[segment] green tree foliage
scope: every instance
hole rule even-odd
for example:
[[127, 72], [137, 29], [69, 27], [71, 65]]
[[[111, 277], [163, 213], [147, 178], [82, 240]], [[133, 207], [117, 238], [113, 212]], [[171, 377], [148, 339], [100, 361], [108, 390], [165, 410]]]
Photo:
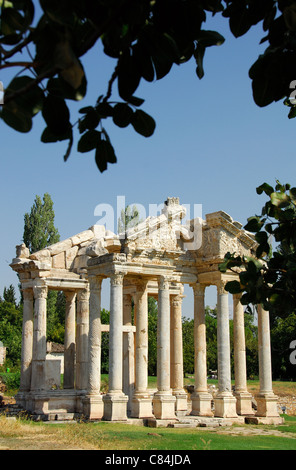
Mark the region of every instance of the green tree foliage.
[[[30, 213], [26, 213], [24, 217], [24, 224], [23, 241], [29, 249], [31, 253], [41, 250], [59, 241], [60, 237], [58, 230], [55, 226], [54, 222], [55, 214], [53, 208], [53, 202], [49, 194], [45, 193], [42, 200], [37, 194], [31, 208]], [[49, 290], [47, 300], [47, 340], [60, 343], [63, 343], [64, 339], [65, 305], [64, 293], [60, 292]]]
[[157, 366], [157, 321], [158, 307], [157, 302], [154, 298], [149, 296], [148, 299], [148, 375], [152, 376], [156, 376]]
[[270, 312], [272, 347], [273, 374], [279, 378], [295, 378], [295, 369], [289, 359], [291, 341], [295, 340], [296, 310], [296, 293], [295, 289], [296, 277], [296, 189], [287, 184], [282, 185], [278, 180], [274, 188], [265, 182], [257, 188], [257, 193], [267, 195], [267, 201], [263, 207], [260, 215], [251, 216], [244, 228], [254, 234], [257, 246], [252, 256], [239, 256], [235, 253], [227, 253], [223, 262], [220, 266], [220, 270], [224, 273], [227, 269], [234, 270], [240, 269], [239, 281], [233, 281], [226, 284], [226, 290], [232, 293], [242, 293], [241, 302], [250, 310], [252, 304], [262, 304], [264, 308]]
[[53, 202], [49, 194], [45, 193], [43, 197], [43, 202], [40, 197], [37, 195], [30, 212], [25, 214], [24, 219], [24, 224], [23, 241], [29, 249], [31, 254], [59, 241], [60, 237], [58, 230], [54, 225], [54, 219], [55, 215], [53, 209]]
[[[41, 14], [36, 19], [33, 0], [1, 0], [0, 50], [0, 69], [18, 70], [6, 90], [1, 117], [6, 124], [20, 132], [29, 132], [33, 124], [33, 119], [38, 113], [42, 114], [45, 126], [41, 138], [43, 142], [69, 141], [64, 158], [68, 159], [74, 141], [73, 129], [76, 124], [81, 135], [77, 145], [78, 152], [93, 151], [99, 171], [104, 171], [108, 164], [116, 163], [116, 155], [105, 126], [107, 118], [121, 128], [132, 126], [136, 132], [145, 137], [151, 136], [155, 129], [155, 120], [141, 109], [144, 99], [134, 96], [142, 80], [152, 83], [165, 77], [175, 64], [180, 65], [190, 60], [195, 62], [197, 76], [201, 79], [204, 75], [203, 62], [206, 48], [224, 43], [224, 39], [219, 32], [206, 29], [206, 16], [220, 13], [229, 20], [230, 29], [235, 37], [243, 36], [252, 26], [261, 22], [267, 35], [265, 39], [270, 44], [263, 58], [259, 57], [249, 73], [253, 81], [254, 100], [261, 106], [287, 96], [290, 82], [294, 79], [294, 12], [290, 1], [256, 0], [82, 0], [40, 0]], [[80, 118], [72, 120], [68, 102], [80, 100], [87, 95], [87, 72], [81, 62], [83, 56], [99, 42], [102, 44], [104, 53], [115, 60], [114, 70], [103, 93], [99, 89], [96, 103], [79, 109]], [[115, 82], [120, 99], [113, 99]], [[280, 64], [281, 74], [276, 73], [276, 64]]]
[[3, 296], [3, 300], [7, 302], [11, 303], [16, 306], [17, 304], [15, 293], [15, 289], [13, 285], [11, 284], [8, 288], [4, 287]]
[[12, 301], [5, 299], [5, 292], [14, 292], [10, 285], [8, 289], [4, 287], [4, 295], [3, 293], [4, 300], [0, 300], [0, 340], [7, 349], [6, 362], [11, 365], [17, 365], [20, 363], [22, 334], [22, 305], [17, 306], [14, 300], [15, 296], [11, 297]]
[[121, 210], [120, 218], [118, 220], [118, 233], [123, 233], [127, 230], [135, 226], [140, 223], [140, 217], [139, 212], [136, 205], [132, 206], [134, 207], [128, 206], [124, 209], [126, 210]]
[[[257, 188], [257, 194], [265, 193], [269, 199], [263, 207], [260, 215], [250, 217], [244, 228], [250, 232], [254, 233], [255, 239], [258, 244], [252, 256], [238, 256], [234, 253], [227, 253], [223, 262], [219, 267], [220, 271], [240, 269], [239, 280], [226, 283], [226, 290], [232, 293], [242, 293], [241, 301], [242, 305], [257, 304], [262, 304], [266, 310], [270, 311], [272, 315], [284, 317], [296, 311], [296, 250], [296, 188], [292, 188], [289, 184], [282, 185], [277, 181], [275, 188], [265, 183]], [[273, 240], [280, 249], [273, 250], [272, 242]]]
[[[101, 373], [106, 374], [108, 374], [109, 370], [109, 333], [105, 332], [102, 333], [101, 342]], [[110, 313], [107, 309], [102, 309], [101, 312], [101, 320], [102, 324], [109, 324], [110, 322]]]
[[[266, 106], [275, 101], [282, 100], [290, 108], [289, 119], [296, 116], [294, 91], [290, 87], [296, 75], [295, 55], [296, 13], [296, 0], [68, 0], [40, 0], [41, 13], [37, 19], [33, 0], [1, 0], [0, 47], [0, 69], [16, 70], [15, 76], [5, 90], [5, 102], [0, 116], [7, 125], [20, 132], [29, 132], [33, 124], [33, 119], [38, 113], [42, 114], [45, 127], [41, 137], [42, 143], [69, 141], [64, 158], [68, 159], [74, 142], [73, 129], [77, 124], [80, 136], [76, 149], [82, 153], [93, 151], [98, 168], [102, 172], [106, 170], [108, 163], [113, 164], [117, 159], [105, 125], [107, 119], [120, 128], [131, 126], [138, 133], [145, 137], [151, 136], [155, 129], [155, 120], [141, 109], [144, 99], [134, 96], [142, 80], [151, 83], [164, 77], [171, 71], [173, 64], [180, 65], [191, 60], [195, 61], [197, 75], [200, 80], [204, 75], [204, 59], [206, 48], [222, 44], [224, 40], [220, 33], [206, 29], [207, 15], [222, 14], [229, 22], [230, 31], [237, 38], [243, 36], [254, 26], [261, 23], [264, 36], [260, 43], [267, 42], [267, 47], [250, 68], [249, 75], [252, 81], [253, 99], [258, 106]], [[71, 120], [69, 103], [83, 99], [87, 92], [87, 72], [80, 61], [99, 41], [102, 45], [104, 54], [115, 60], [114, 70], [103, 92], [98, 89], [97, 102], [79, 109], [80, 118]], [[120, 99], [113, 99], [115, 82]]]
[[272, 359], [273, 373], [274, 377], [284, 380], [296, 380], [296, 369], [295, 364], [291, 364], [290, 355], [292, 351], [290, 347], [291, 342], [296, 340], [296, 313], [292, 313], [285, 318], [281, 318], [279, 317], [275, 318], [271, 332], [271, 339]]

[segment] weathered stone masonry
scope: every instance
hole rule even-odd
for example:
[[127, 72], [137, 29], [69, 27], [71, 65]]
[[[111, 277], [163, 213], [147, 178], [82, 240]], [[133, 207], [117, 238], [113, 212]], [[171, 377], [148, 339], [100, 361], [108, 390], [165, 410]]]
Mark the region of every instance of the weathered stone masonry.
[[[254, 237], [223, 211], [207, 214], [205, 220], [196, 219], [185, 225], [180, 222], [186, 212], [177, 198], [167, 198], [161, 216], [150, 218], [127, 232], [123, 238], [98, 225], [31, 255], [25, 245], [20, 245], [10, 267], [18, 273], [21, 282], [24, 301], [21, 370], [21, 383], [17, 401], [24, 409], [48, 419], [54, 416], [82, 414], [91, 420], [125, 421], [129, 418], [165, 420], [171, 421], [187, 414], [198, 417], [228, 418], [241, 421], [245, 417], [260, 422], [279, 422], [277, 399], [272, 390], [269, 321], [269, 313], [258, 307], [260, 392], [256, 398], [258, 406], [256, 416], [252, 408], [252, 397], [247, 388], [246, 356], [244, 330], [244, 313], [237, 294], [233, 298], [235, 391], [231, 388], [229, 318], [228, 294], [224, 284], [238, 276], [232, 272], [221, 274], [218, 266], [227, 251], [248, 255], [255, 245]], [[50, 289], [65, 291], [66, 307], [64, 357], [65, 368], [63, 389], [50, 390], [48, 386], [46, 358], [46, 308], [47, 296]], [[183, 384], [182, 311], [183, 285], [188, 283], [194, 291], [195, 385], [189, 408]], [[217, 326], [218, 392], [214, 400], [207, 387], [205, 308], [204, 302], [205, 288], [212, 285], [217, 286]], [[148, 296], [154, 296], [158, 301], [157, 348], [157, 391], [153, 394], [147, 389], [148, 369], [148, 321], [147, 302]], [[109, 330], [109, 388], [107, 393], [101, 393], [101, 333]], [[103, 325], [100, 318], [102, 282], [105, 278], [110, 280], [110, 325]], [[132, 298], [134, 302], [134, 324], [131, 320]]]

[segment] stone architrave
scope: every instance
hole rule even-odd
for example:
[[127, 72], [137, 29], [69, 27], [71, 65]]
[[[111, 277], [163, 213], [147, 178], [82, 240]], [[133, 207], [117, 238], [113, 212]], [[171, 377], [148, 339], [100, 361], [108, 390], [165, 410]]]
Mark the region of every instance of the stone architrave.
[[101, 371], [101, 283], [102, 281], [100, 277], [96, 276], [91, 276], [89, 280], [90, 288], [89, 311], [89, 341], [88, 345], [89, 349], [88, 362], [88, 382], [87, 393], [84, 400], [84, 411], [88, 418], [92, 420], [102, 419], [103, 415], [103, 403], [100, 391]]
[[137, 318], [135, 344], [135, 388], [132, 400], [131, 417], [144, 418], [153, 417], [152, 410], [152, 399], [147, 389], [148, 383], [148, 307], [147, 286], [147, 282], [143, 281], [137, 284], [137, 292], [135, 296]]
[[127, 419], [127, 404], [128, 398], [123, 392], [123, 334], [122, 328], [123, 324], [123, 279], [124, 275], [120, 273], [110, 275], [110, 318], [109, 341], [109, 391], [104, 397], [104, 419], [114, 421], [123, 421]]
[[170, 304], [169, 281], [164, 276], [160, 276], [159, 280], [158, 299], [158, 313], [157, 336], [157, 391], [154, 395], [153, 400], [153, 406], [154, 414], [156, 419], [175, 419], [175, 405], [176, 399], [172, 394], [170, 386]]
[[237, 415], [253, 415], [254, 413], [252, 406], [252, 395], [248, 392], [247, 387], [246, 355], [245, 337], [244, 318], [244, 313], [243, 306], [240, 301], [240, 294], [233, 295], [233, 328], [234, 350], [234, 362], [235, 388], [234, 395], [237, 401]]
[[228, 295], [224, 288], [226, 284], [222, 281], [217, 286], [218, 300], [217, 323], [217, 335], [218, 369], [218, 392], [214, 399], [215, 407], [215, 416], [217, 417], [232, 418], [237, 417], [236, 408], [236, 400], [232, 393], [231, 386], [231, 375], [230, 352], [229, 320]]
[[194, 392], [191, 397], [192, 401], [192, 410], [190, 414], [200, 416], [213, 416], [213, 413], [211, 409], [212, 395], [208, 392], [207, 381], [207, 360], [206, 355], [207, 351], [206, 342], [205, 306], [204, 304], [205, 285], [198, 284], [193, 285], [194, 297], [194, 335], [195, 357], [195, 383]]

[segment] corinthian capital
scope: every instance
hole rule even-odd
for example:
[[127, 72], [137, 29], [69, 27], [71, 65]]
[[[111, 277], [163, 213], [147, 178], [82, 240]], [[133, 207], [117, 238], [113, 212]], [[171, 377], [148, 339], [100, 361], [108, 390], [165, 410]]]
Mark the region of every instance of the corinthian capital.
[[123, 285], [123, 281], [124, 275], [123, 273], [114, 273], [110, 275], [111, 286], [112, 285], [114, 286], [119, 285]]
[[36, 299], [45, 298], [46, 300], [48, 292], [48, 287], [45, 285], [38, 285], [33, 287], [34, 297]]

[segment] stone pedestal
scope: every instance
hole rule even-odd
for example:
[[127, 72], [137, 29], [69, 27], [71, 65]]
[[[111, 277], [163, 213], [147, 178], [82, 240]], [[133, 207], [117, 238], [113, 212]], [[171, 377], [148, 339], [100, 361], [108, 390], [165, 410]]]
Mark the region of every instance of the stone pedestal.
[[156, 419], [173, 419], [176, 417], [175, 412], [175, 408], [176, 398], [170, 394], [156, 393], [155, 395], [154, 393], [153, 403], [153, 407], [154, 415]]
[[146, 418], [153, 417], [152, 408], [152, 401], [150, 396], [148, 393], [144, 394], [138, 393], [140, 394], [134, 394], [131, 404], [131, 417], [140, 418]]
[[184, 390], [173, 390], [172, 395], [176, 398], [175, 407], [176, 416], [185, 416], [187, 413], [188, 404], [187, 399], [187, 395]]
[[277, 405], [278, 397], [272, 392], [262, 392], [258, 394], [255, 397], [257, 404], [257, 409], [256, 416], [265, 417], [279, 417], [279, 414], [277, 410]]
[[103, 419], [109, 421], [123, 421], [127, 420], [127, 404], [128, 398], [126, 395], [122, 394], [107, 393], [107, 394], [103, 396], [104, 408], [104, 412]]
[[102, 395], [86, 395], [84, 399], [83, 400], [83, 406], [84, 414], [91, 420], [100, 420], [103, 418], [104, 410], [104, 406], [103, 402]]
[[191, 414], [197, 416], [213, 416], [212, 407], [211, 408], [212, 399], [212, 395], [206, 392], [194, 392], [191, 397], [192, 401], [192, 410]]
[[236, 399], [231, 393], [227, 392], [221, 392], [214, 398], [215, 410], [215, 417], [231, 418], [235, 418], [237, 417], [236, 406]]
[[245, 391], [234, 391], [234, 396], [236, 399], [237, 414], [240, 415], [253, 415], [254, 411], [252, 407], [252, 396], [249, 392]]

